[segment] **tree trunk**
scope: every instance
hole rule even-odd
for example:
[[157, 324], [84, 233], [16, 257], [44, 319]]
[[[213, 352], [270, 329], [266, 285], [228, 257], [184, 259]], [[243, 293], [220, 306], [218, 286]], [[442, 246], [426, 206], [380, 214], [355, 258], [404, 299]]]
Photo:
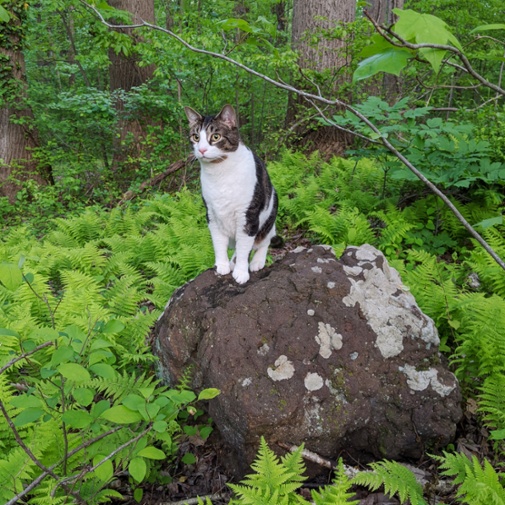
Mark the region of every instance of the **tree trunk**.
[[[383, 96], [385, 100], [393, 105], [401, 94], [400, 85], [401, 87], [401, 79], [397, 76], [386, 73], [382, 73], [381, 78], [373, 79], [367, 89], [368, 93], [372, 95]], [[394, 8], [403, 9], [404, 4], [404, 0], [368, 0], [369, 4], [367, 8], [368, 13], [374, 21], [383, 26], [390, 26], [396, 22], [396, 17], [393, 12]]]
[[[117, 92], [116, 101], [116, 108], [118, 115], [118, 134], [115, 139], [112, 168], [117, 171], [120, 167], [123, 174], [136, 170], [142, 150], [142, 143], [146, 136], [146, 124], [150, 120], [146, 117], [142, 117], [138, 111], [135, 115], [128, 114], [125, 109], [124, 92], [128, 92], [145, 83], [153, 76], [154, 65], [139, 67], [139, 59], [134, 47], [132, 53], [128, 56], [122, 53], [117, 54], [111, 49], [109, 55], [111, 63], [109, 71], [110, 87], [111, 92]], [[155, 23], [154, 0], [110, 0], [109, 4], [115, 8], [131, 12], [133, 23], [138, 23], [142, 20]], [[127, 33], [133, 37], [134, 45], [142, 40], [136, 31], [124, 29], [122, 33]]]
[[0, 99], [0, 196], [7, 197], [12, 204], [23, 180], [33, 179], [42, 184], [53, 181], [49, 167], [45, 169], [46, 179], [38, 172], [37, 162], [33, 158], [31, 150], [38, 145], [36, 133], [33, 129], [32, 121], [33, 117], [31, 110], [25, 105], [26, 91], [25, 61], [22, 51], [24, 39], [23, 35], [24, 29], [23, 21], [26, 15], [25, 2], [16, 0], [2, 4], [10, 15], [10, 20], [6, 23], [0, 23], [0, 35], [7, 43], [0, 45], [0, 85], [2, 92]]
[[[350, 81], [349, 63], [350, 59], [348, 48], [349, 42], [338, 28], [355, 19], [356, 4], [354, 0], [293, 0], [292, 47], [299, 52], [299, 64], [302, 70], [314, 71], [323, 74], [314, 76], [321, 88], [323, 93], [336, 95], [343, 84]], [[288, 105], [287, 124], [298, 125], [293, 128], [296, 136], [295, 142], [297, 146], [310, 151], [317, 149], [327, 156], [341, 154], [349, 142], [346, 136], [334, 128], [320, 126], [304, 119], [312, 112], [297, 96], [292, 96]], [[308, 87], [301, 80], [297, 86]], [[329, 111], [330, 115], [336, 111]]]

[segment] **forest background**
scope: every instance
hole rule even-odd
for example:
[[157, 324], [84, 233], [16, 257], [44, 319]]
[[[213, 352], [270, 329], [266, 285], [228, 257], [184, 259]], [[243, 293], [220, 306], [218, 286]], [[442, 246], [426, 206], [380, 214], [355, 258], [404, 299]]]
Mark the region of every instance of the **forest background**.
[[[370, 243], [381, 249], [439, 328], [442, 349], [462, 384], [466, 422], [474, 428], [455, 453], [446, 452], [440, 468], [460, 486], [449, 499], [465, 503], [505, 503], [501, 472], [505, 431], [505, 272], [439, 197], [433, 194], [400, 160], [403, 155], [442, 192], [499, 258], [505, 258], [502, 215], [505, 156], [503, 71], [505, 66], [505, 12], [501, 1], [412, 0], [393, 4], [320, 0], [197, 1], [191, 0], [85, 2], [49, 0], [40, 2], [0, 1], [0, 190], [0, 410], [0, 501], [40, 503], [100, 503], [120, 494], [110, 483], [123, 478], [137, 501], [148, 484], [173, 479], [181, 440], [190, 435], [205, 441], [213, 428], [201, 416], [197, 401], [209, 401], [218, 391], [208, 390], [197, 396], [183, 383], [170, 390], [155, 382], [154, 360], [145, 337], [175, 288], [211, 266], [213, 258], [198, 187], [198, 169], [188, 156], [184, 104], [204, 112], [216, 112], [228, 101], [238, 110], [244, 142], [265, 159], [280, 196], [279, 227], [288, 245], [301, 240], [328, 243], [339, 253], [348, 245]], [[372, 22], [396, 29], [402, 36], [393, 44], [383, 41]], [[187, 451], [181, 462], [194, 465], [196, 456]], [[157, 27], [124, 28], [144, 21]], [[191, 50], [172, 34], [201, 51]], [[124, 26], [112, 30], [105, 23]]]

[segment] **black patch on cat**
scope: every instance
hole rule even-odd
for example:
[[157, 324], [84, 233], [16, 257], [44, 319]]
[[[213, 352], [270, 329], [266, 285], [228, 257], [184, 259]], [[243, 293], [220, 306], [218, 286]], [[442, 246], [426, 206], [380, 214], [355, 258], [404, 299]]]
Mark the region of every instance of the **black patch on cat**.
[[[271, 230], [275, 223], [278, 205], [278, 198], [271, 182], [264, 163], [253, 153], [256, 169], [256, 176], [257, 180], [251, 202], [246, 212], [246, 223], [244, 231], [250, 236], [256, 236], [256, 242], [262, 241]], [[260, 213], [268, 207], [271, 200], [273, 197], [273, 204], [271, 213], [260, 230], [259, 223]]]
[[206, 214], [206, 219], [208, 225], [210, 220], [209, 215], [207, 203], [203, 197], [202, 195], [202, 200], [205, 208]]

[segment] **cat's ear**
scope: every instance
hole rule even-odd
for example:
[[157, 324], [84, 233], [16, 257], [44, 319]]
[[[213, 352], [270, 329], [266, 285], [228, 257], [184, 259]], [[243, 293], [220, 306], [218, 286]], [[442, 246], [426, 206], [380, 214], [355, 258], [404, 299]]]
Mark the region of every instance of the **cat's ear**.
[[215, 117], [224, 123], [231, 128], [237, 128], [237, 120], [235, 111], [231, 105], [228, 104], [223, 107], [221, 112]]
[[190, 125], [200, 122], [203, 120], [203, 116], [191, 108], [186, 106], [184, 109]]

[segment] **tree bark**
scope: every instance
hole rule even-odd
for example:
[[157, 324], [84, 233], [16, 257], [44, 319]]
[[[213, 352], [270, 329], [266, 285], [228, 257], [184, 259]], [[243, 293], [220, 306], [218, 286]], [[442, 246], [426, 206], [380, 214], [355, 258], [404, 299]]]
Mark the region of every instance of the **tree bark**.
[[[299, 54], [299, 64], [302, 70], [306, 70], [324, 73], [324, 78], [320, 82], [325, 94], [337, 94], [342, 85], [350, 80], [350, 74], [349, 70], [350, 56], [347, 50], [349, 42], [345, 37], [341, 37], [336, 30], [341, 25], [354, 21], [356, 5], [354, 0], [294, 0], [293, 6], [292, 37], [292, 46]], [[309, 151], [318, 150], [328, 157], [335, 154], [341, 154], [349, 143], [349, 139], [335, 128], [318, 126], [312, 122], [304, 121], [303, 116], [307, 114], [305, 104], [301, 102], [298, 96], [291, 96], [288, 107], [287, 120], [288, 125], [300, 125], [293, 128], [296, 146]], [[308, 87], [301, 80], [297, 86], [304, 88]]]
[[[134, 50], [128, 56], [122, 53], [117, 54], [111, 49], [109, 55], [111, 65], [109, 70], [110, 88], [111, 92], [118, 92], [116, 98], [116, 108], [118, 115], [118, 133], [115, 138], [112, 168], [117, 171], [120, 167], [123, 173], [135, 170], [142, 151], [142, 143], [146, 136], [146, 124], [150, 120], [139, 113], [132, 116], [126, 113], [123, 92], [127, 92], [149, 81], [153, 77], [154, 65], [140, 66], [138, 56]], [[144, 20], [153, 24], [155, 20], [154, 7], [154, 0], [110, 0], [109, 4], [115, 8], [132, 13], [132, 23], [138, 23]], [[124, 28], [122, 31], [132, 36], [135, 45], [142, 40], [138, 33]]]
[[26, 15], [25, 1], [14, 0], [3, 5], [10, 14], [10, 20], [6, 23], [0, 23], [0, 32], [6, 42], [0, 46], [0, 83], [2, 90], [0, 101], [0, 196], [7, 197], [10, 203], [14, 203], [22, 181], [32, 179], [41, 184], [52, 182], [52, 175], [49, 168], [45, 167], [45, 178], [39, 173], [37, 163], [33, 158], [32, 149], [38, 146], [37, 136], [33, 126], [33, 115], [31, 110], [26, 104], [26, 88], [25, 63], [22, 51], [24, 39], [24, 19]]

